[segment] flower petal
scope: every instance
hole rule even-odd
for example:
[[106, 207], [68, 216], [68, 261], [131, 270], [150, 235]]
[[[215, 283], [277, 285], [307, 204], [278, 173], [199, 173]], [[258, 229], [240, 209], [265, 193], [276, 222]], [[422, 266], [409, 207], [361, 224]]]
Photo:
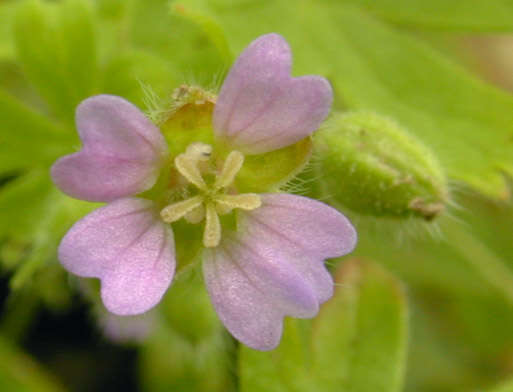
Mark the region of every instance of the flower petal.
[[206, 249], [203, 264], [203, 272], [208, 291], [219, 318], [234, 337], [250, 347], [259, 350], [271, 350], [277, 346], [281, 337], [284, 313], [271, 302], [266, 294], [255, 287], [230, 254], [225, 252], [222, 246], [212, 249]]
[[318, 302], [315, 294], [310, 284], [296, 269], [289, 261], [289, 255], [281, 252], [280, 248], [268, 246], [258, 238], [244, 235], [237, 235], [230, 238], [226, 236], [223, 240], [224, 251], [236, 264], [254, 287], [265, 295], [269, 302], [281, 310], [284, 314], [300, 318], [311, 318], [318, 312]]
[[294, 143], [309, 135], [316, 129], [329, 113], [332, 102], [332, 88], [325, 78], [314, 76], [295, 78], [290, 77], [291, 59], [290, 48], [282, 36], [275, 34], [269, 34], [258, 38], [249, 45], [239, 57], [226, 78], [216, 103], [213, 118], [214, 129], [218, 137], [226, 139], [232, 146], [247, 154], [257, 154], [281, 148]]
[[347, 218], [335, 209], [323, 203], [300, 196], [284, 194], [262, 194], [262, 206], [252, 211], [241, 213], [240, 227], [241, 235], [251, 239], [252, 246], [264, 252], [268, 249], [272, 249], [276, 254], [281, 253], [281, 259], [287, 260], [304, 279], [308, 281], [315, 293], [319, 302], [324, 302], [332, 296], [333, 290], [333, 279], [322, 263], [326, 258], [339, 257], [352, 251], [356, 243], [356, 232]]
[[96, 277], [102, 281], [101, 295], [106, 308], [113, 313], [120, 315], [133, 315], [145, 312], [157, 304], [171, 283], [175, 267], [174, 242], [172, 230], [157, 218], [158, 214], [154, 209], [151, 201], [134, 198], [120, 199], [94, 211], [75, 224], [64, 237], [59, 247], [59, 258], [64, 267], [71, 272], [82, 277]]
[[57, 186], [64, 192], [73, 197], [91, 201], [109, 201], [141, 192], [148, 189], [155, 183], [159, 170], [167, 151], [166, 143], [158, 128], [134, 105], [119, 97], [107, 95], [99, 95], [85, 100], [76, 109], [76, 125], [84, 147], [81, 151], [61, 158], [52, 166], [52, 177]]
[[251, 237], [267, 236], [279, 239], [282, 244], [295, 254], [300, 255], [304, 254], [315, 255], [320, 259], [339, 257], [352, 251], [356, 245], [357, 235], [355, 229], [346, 217], [336, 209], [318, 201], [305, 197], [295, 195], [278, 193], [261, 194], [262, 206], [243, 215], [246, 221], [252, 223], [248, 229], [252, 230]]

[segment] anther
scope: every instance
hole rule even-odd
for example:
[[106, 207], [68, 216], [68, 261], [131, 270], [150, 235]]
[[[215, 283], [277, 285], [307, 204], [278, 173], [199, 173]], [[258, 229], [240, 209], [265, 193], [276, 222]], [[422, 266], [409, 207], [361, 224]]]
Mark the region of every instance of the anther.
[[176, 157], [174, 162], [176, 168], [180, 173], [183, 176], [191, 183], [195, 185], [198, 189], [203, 190], [207, 190], [207, 187], [204, 181], [198, 166], [198, 160], [190, 157], [188, 154], [181, 154]]
[[205, 206], [201, 205], [190, 211], [184, 215], [184, 219], [188, 222], [192, 224], [196, 224], [201, 222], [205, 217]]
[[189, 145], [186, 150], [185, 154], [190, 157], [190, 159], [197, 161], [207, 161], [211, 158], [212, 152], [212, 146], [201, 142], [197, 142]]
[[203, 243], [205, 247], [215, 247], [219, 244], [221, 237], [221, 227], [218, 215], [216, 211], [215, 206], [211, 203], [206, 204], [206, 220], [203, 238]]
[[233, 182], [235, 177], [240, 170], [243, 164], [244, 160], [244, 156], [241, 152], [237, 151], [231, 151], [228, 155], [225, 161], [221, 173], [217, 177], [214, 186], [216, 190], [227, 187]]
[[203, 204], [203, 197], [198, 195], [188, 199], [167, 206], [161, 210], [160, 214], [164, 222], [171, 223], [176, 221], [183, 217], [188, 213], [192, 211]]
[[252, 210], [261, 207], [261, 197], [256, 194], [249, 193], [245, 194], [231, 195], [225, 194], [217, 195], [215, 199], [216, 202], [232, 209], [236, 208], [246, 210]]

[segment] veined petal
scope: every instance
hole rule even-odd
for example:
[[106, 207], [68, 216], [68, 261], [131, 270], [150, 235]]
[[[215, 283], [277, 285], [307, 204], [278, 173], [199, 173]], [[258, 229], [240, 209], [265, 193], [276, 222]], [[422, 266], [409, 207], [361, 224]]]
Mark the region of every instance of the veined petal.
[[227, 237], [223, 239], [224, 253], [232, 259], [255, 288], [264, 294], [273, 306], [282, 310], [285, 315], [301, 318], [311, 318], [318, 312], [318, 303], [315, 293], [307, 280], [298, 272], [293, 263], [290, 263], [288, 254], [282, 252], [277, 248], [266, 246], [258, 239], [244, 235], [236, 235], [231, 238]]
[[297, 78], [290, 77], [291, 59], [290, 48], [282, 36], [275, 34], [269, 34], [258, 38], [249, 45], [239, 57], [226, 78], [216, 103], [213, 118], [214, 129], [217, 136], [226, 140], [234, 147], [248, 154], [258, 154], [281, 148], [294, 143], [309, 135], [316, 130], [328, 114], [332, 103], [332, 88], [325, 78], [314, 76], [305, 76]]
[[107, 95], [99, 95], [85, 100], [76, 109], [76, 124], [83, 146], [81, 151], [61, 158], [52, 166], [52, 177], [57, 186], [64, 192], [75, 198], [92, 201], [109, 201], [141, 192], [150, 188], [155, 182], [167, 151], [166, 143], [158, 128], [134, 105], [119, 97]]
[[203, 267], [203, 273], [209, 295], [219, 317], [225, 326], [234, 337], [250, 347], [259, 350], [271, 350], [277, 346], [281, 337], [284, 315], [281, 309], [273, 304], [265, 293], [257, 289], [230, 254], [225, 252], [222, 246], [212, 249], [207, 249], [204, 254]]
[[318, 201], [305, 197], [295, 195], [279, 193], [261, 194], [262, 204], [260, 208], [242, 214], [244, 228], [251, 231], [247, 235], [253, 237], [273, 237], [280, 241], [281, 247], [286, 246], [289, 252], [299, 255], [316, 255], [320, 259], [339, 257], [352, 251], [356, 245], [357, 237], [355, 229], [346, 217], [336, 209]]
[[276, 257], [287, 261], [295, 271], [305, 279], [315, 293], [319, 303], [324, 302], [332, 296], [333, 290], [333, 281], [329, 273], [324, 266], [323, 261], [327, 258], [339, 257], [352, 251], [356, 243], [356, 232], [347, 218], [335, 209], [323, 203], [300, 196], [284, 194], [263, 194], [262, 199], [262, 207], [251, 211], [240, 213], [240, 236], [248, 238], [247, 242], [255, 249], [259, 249], [259, 253], [273, 252]]
[[113, 313], [120, 315], [133, 315], [143, 313], [157, 304], [171, 283], [175, 268], [175, 257], [173, 233], [170, 228], [158, 219], [158, 214], [151, 201], [135, 198], [120, 199], [94, 211], [78, 222], [70, 229], [61, 242], [58, 253], [60, 262], [68, 271], [83, 277], [96, 277], [102, 281], [101, 295], [106, 308]]

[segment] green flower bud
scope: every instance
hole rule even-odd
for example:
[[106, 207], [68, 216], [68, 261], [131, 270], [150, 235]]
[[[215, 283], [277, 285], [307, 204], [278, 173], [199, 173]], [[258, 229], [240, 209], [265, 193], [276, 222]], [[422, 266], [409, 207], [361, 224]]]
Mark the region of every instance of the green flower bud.
[[430, 220], [442, 212], [448, 200], [448, 191], [447, 180], [441, 167], [430, 150], [392, 120], [369, 112], [355, 112], [334, 117], [325, 129], [317, 133], [315, 140], [316, 148], [320, 162], [320, 179], [324, 192], [337, 203], [363, 214], [395, 218], [418, 217]]

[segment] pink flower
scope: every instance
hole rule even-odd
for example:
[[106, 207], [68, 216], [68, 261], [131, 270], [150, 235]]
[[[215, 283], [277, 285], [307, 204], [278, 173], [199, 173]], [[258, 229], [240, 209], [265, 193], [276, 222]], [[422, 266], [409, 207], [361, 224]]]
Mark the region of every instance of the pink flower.
[[[171, 283], [176, 265], [172, 222], [184, 218], [193, 224], [205, 220], [203, 270], [208, 291], [219, 317], [230, 332], [248, 346], [261, 350], [270, 350], [279, 343], [284, 315], [309, 319], [318, 312], [319, 305], [332, 296], [333, 281], [323, 262], [327, 258], [342, 256], [355, 248], [356, 232], [348, 220], [335, 209], [312, 199], [283, 193], [241, 194], [233, 187], [233, 181], [244, 161], [244, 154], [261, 154], [290, 145], [310, 135], [329, 113], [332, 97], [331, 85], [323, 78], [315, 76], [290, 77], [291, 57], [289, 46], [280, 35], [270, 34], [257, 39], [240, 55], [223, 84], [215, 107], [212, 121], [216, 139], [233, 150], [214, 172], [214, 180], [206, 181], [205, 176], [212, 147], [202, 143], [195, 143], [173, 159], [175, 168], [198, 194], [162, 207], [156, 201], [134, 196], [153, 187], [168, 158], [166, 143], [159, 130], [133, 105], [119, 97], [104, 95], [89, 98], [79, 105], [76, 116], [78, 130], [83, 143], [83, 149], [56, 162], [52, 169], [52, 177], [59, 188], [69, 195], [84, 200], [109, 202], [75, 224], [62, 240], [59, 249], [59, 258], [64, 267], [78, 276], [100, 278], [102, 299], [108, 311], [120, 315], [133, 315], [145, 312], [157, 304]], [[223, 230], [219, 216], [230, 212], [237, 208], [237, 230]]]

